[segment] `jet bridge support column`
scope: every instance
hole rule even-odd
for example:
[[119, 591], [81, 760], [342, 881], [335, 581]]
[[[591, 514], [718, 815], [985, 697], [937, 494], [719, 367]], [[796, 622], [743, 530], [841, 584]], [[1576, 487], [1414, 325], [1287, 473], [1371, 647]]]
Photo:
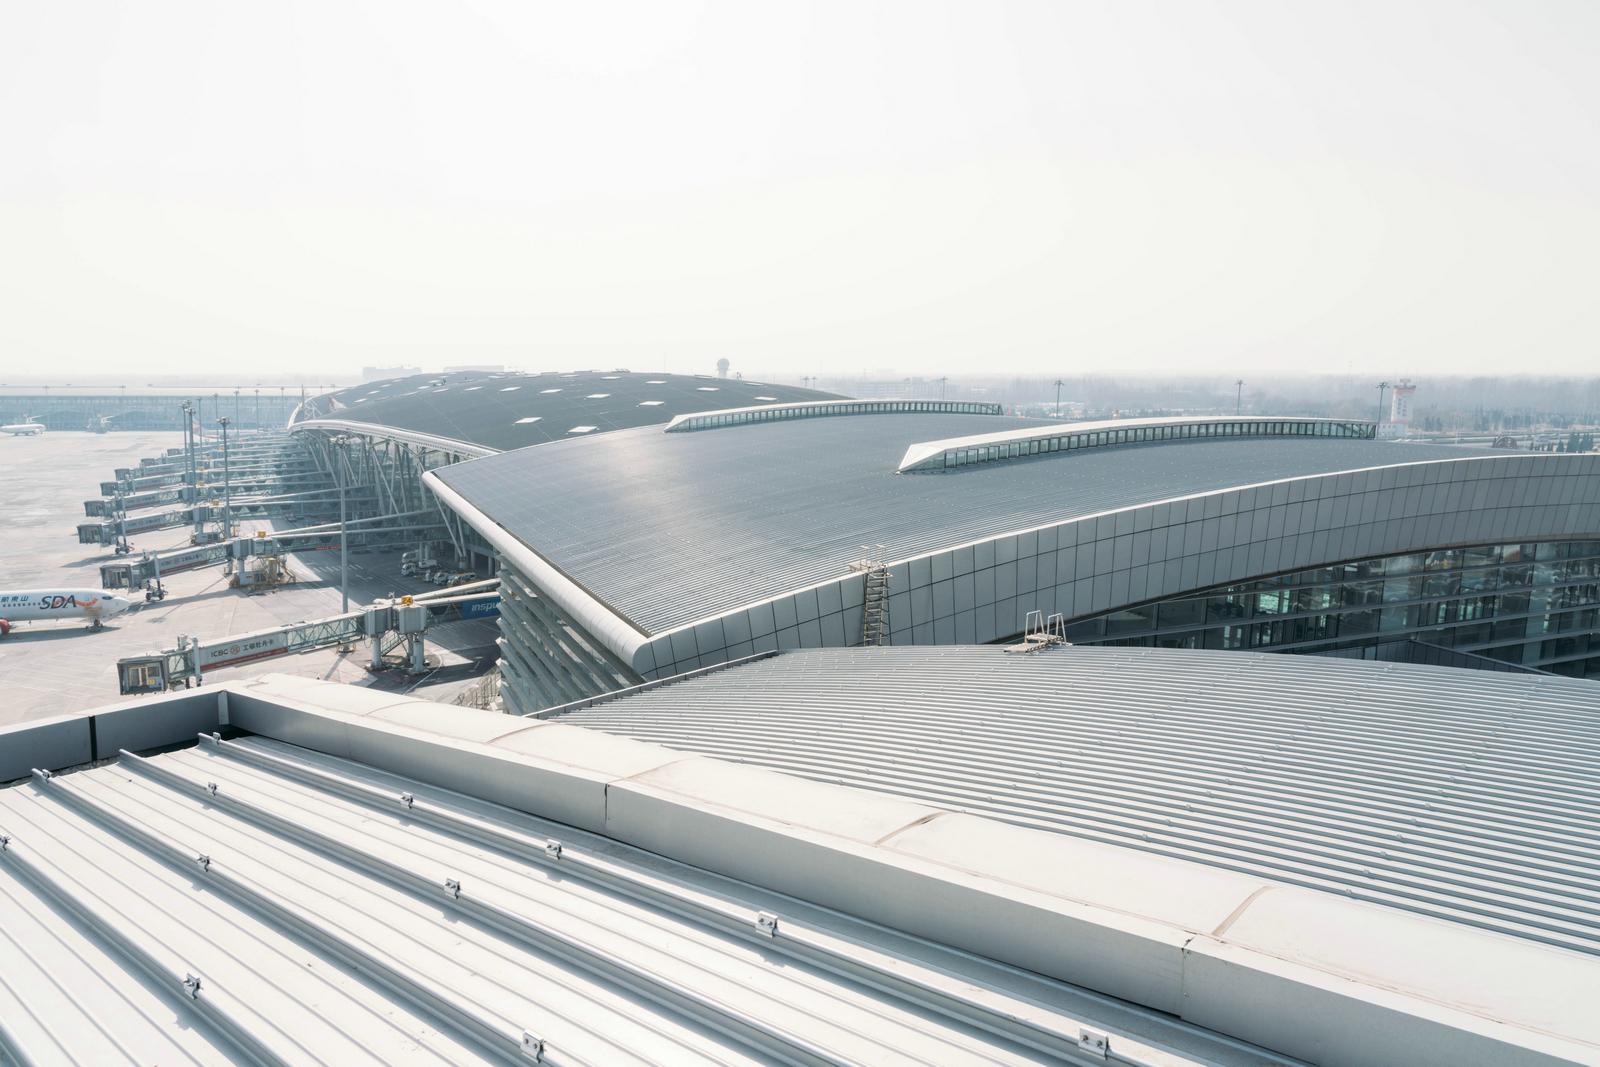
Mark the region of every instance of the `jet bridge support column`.
[[426, 670], [424, 633], [428, 625], [428, 606], [420, 603], [403, 603], [395, 609], [395, 619], [396, 629], [406, 641], [407, 647], [408, 671], [414, 674], [421, 674]]
[[374, 673], [383, 668], [383, 637], [391, 627], [392, 610], [386, 605], [380, 604], [367, 608], [364, 614], [364, 632], [369, 641], [370, 654], [369, 667]]

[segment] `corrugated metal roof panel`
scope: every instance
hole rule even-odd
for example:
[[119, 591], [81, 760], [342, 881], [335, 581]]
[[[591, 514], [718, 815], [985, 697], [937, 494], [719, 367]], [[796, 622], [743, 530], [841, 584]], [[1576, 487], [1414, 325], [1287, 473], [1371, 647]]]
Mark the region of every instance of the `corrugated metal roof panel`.
[[1329, 438], [1201, 441], [1123, 447], [977, 466], [940, 476], [900, 475], [895, 471], [909, 443], [1056, 423], [991, 416], [903, 414], [756, 424], [716, 433], [666, 434], [655, 428], [625, 431], [578, 445], [555, 443], [535, 453], [494, 456], [437, 470], [434, 475], [608, 606], [648, 633], [659, 632], [842, 575], [867, 545], [883, 545], [883, 559], [896, 560], [986, 537], [1123, 507], [1272, 480], [1388, 465], [1495, 454], [1485, 450]]
[[1019, 656], [997, 647], [798, 650], [565, 713], [559, 720], [682, 749], [1222, 867], [1600, 954], [1600, 686], [1554, 677], [1236, 652], [1075, 647]]
[[[1143, 1011], [470, 798], [263, 738], [121, 761], [0, 791], [0, 952], [0, 1050], [27, 1062], [187, 1062], [460, 1063], [537, 1058], [554, 1063], [1008, 1063], [1058, 1061], [1075, 1051], [1081, 1021], [1108, 1027], [1134, 1063], [1280, 1062]], [[763, 912], [781, 916], [783, 937], [768, 937], [760, 925]], [[1118, 1023], [1160, 1034], [1161, 1049]]]

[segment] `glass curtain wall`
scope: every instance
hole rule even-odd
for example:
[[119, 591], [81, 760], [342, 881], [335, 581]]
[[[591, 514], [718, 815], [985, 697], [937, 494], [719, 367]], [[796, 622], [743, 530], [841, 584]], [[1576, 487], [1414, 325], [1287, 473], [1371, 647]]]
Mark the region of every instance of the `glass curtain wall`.
[[1071, 623], [1066, 634], [1074, 643], [1318, 653], [1406, 636], [1437, 646], [1576, 677], [1600, 677], [1600, 541], [1574, 541], [1473, 546], [1362, 560], [1205, 590], [1179, 598], [1140, 605]]

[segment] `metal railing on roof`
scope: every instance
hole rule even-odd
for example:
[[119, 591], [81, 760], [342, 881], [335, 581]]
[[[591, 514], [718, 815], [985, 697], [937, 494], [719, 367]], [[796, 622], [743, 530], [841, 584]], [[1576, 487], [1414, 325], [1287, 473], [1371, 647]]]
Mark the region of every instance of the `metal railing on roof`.
[[1004, 413], [1000, 404], [983, 402], [930, 400], [881, 400], [828, 400], [766, 405], [676, 415], [665, 428], [665, 432], [687, 432], [782, 420], [852, 415], [918, 413], [987, 415], [996, 416]]

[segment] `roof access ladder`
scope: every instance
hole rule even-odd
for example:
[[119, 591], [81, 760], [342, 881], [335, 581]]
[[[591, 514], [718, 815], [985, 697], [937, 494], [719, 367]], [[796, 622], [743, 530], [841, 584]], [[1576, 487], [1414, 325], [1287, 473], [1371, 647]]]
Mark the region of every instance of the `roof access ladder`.
[[862, 646], [881, 646], [888, 642], [889, 606], [889, 573], [887, 565], [882, 561], [883, 545], [862, 547], [867, 550], [864, 558], [851, 564], [850, 569], [864, 574], [864, 591], [861, 642]]

